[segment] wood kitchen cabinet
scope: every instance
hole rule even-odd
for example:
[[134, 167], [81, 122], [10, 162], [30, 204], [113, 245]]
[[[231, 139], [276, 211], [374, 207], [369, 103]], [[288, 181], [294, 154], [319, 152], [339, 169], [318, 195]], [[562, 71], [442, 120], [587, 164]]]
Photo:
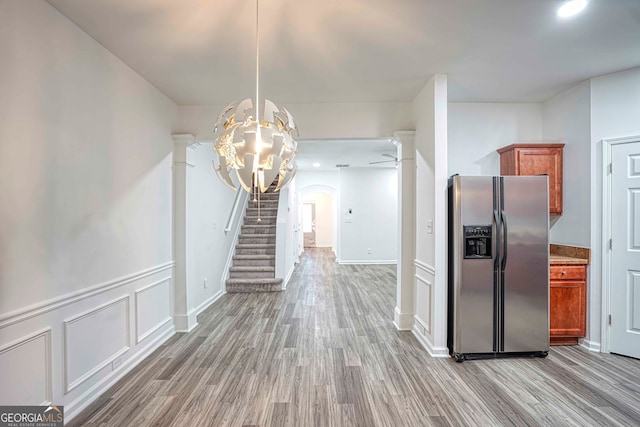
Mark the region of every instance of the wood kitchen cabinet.
[[563, 150], [564, 144], [560, 143], [534, 143], [528, 144], [516, 143], [497, 150], [500, 155], [500, 175], [541, 175], [546, 174], [549, 178], [549, 208], [550, 214], [558, 215], [562, 214], [563, 206]]
[[584, 337], [586, 332], [586, 265], [550, 265], [550, 288], [549, 305], [550, 321], [550, 345], [573, 345], [578, 344], [578, 338]]

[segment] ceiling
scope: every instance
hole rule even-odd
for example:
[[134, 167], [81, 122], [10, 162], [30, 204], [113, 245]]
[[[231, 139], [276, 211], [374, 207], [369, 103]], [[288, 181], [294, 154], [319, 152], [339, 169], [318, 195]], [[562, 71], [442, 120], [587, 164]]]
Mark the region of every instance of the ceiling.
[[[296, 157], [296, 163], [299, 170], [335, 170], [338, 164], [348, 164], [350, 168], [395, 168], [396, 164], [393, 159], [382, 154], [396, 155], [396, 147], [389, 139], [351, 139], [349, 140], [298, 140], [298, 153]], [[386, 163], [369, 164], [373, 162], [382, 162]], [[318, 167], [313, 166], [315, 162], [319, 163]]]
[[[261, 94], [281, 104], [328, 102], [411, 102], [432, 74], [443, 73], [449, 75], [449, 100], [475, 102], [539, 102], [591, 77], [640, 65], [640, 0], [591, 0], [583, 13], [570, 19], [558, 19], [555, 13], [561, 0], [263, 0], [260, 4]], [[255, 2], [251, 0], [47, 0], [58, 10], [178, 104], [223, 104], [253, 95], [255, 74]]]

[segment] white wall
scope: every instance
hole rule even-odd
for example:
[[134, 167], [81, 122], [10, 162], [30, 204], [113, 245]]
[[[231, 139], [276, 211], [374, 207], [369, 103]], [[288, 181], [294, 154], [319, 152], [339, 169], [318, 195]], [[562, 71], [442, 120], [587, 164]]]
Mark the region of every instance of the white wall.
[[[337, 260], [342, 263], [395, 263], [397, 258], [397, 168], [348, 168], [325, 171], [298, 171], [296, 178], [296, 187], [301, 200], [308, 198], [310, 194], [321, 193], [329, 197], [335, 197], [332, 219], [333, 238]], [[351, 222], [345, 222], [344, 215], [349, 208], [352, 208]], [[315, 213], [318, 217], [318, 206]], [[370, 231], [376, 229], [376, 234]]]
[[280, 189], [280, 194], [277, 218], [276, 239], [276, 278], [283, 278], [283, 287], [285, 289], [294, 271], [295, 264], [299, 262], [298, 258], [301, 248], [299, 244], [300, 226], [299, 222], [298, 201], [298, 197], [296, 189], [296, 176], [285, 188]]
[[333, 170], [318, 171], [306, 170], [298, 170], [295, 177], [297, 191], [302, 191], [307, 187], [320, 185], [327, 186], [336, 190], [340, 188], [340, 169], [335, 169]]
[[563, 195], [563, 214], [553, 219], [550, 235], [550, 242], [560, 244], [585, 247], [590, 247], [590, 220], [591, 216], [589, 182], [587, 178], [590, 173], [590, 83], [587, 81], [556, 96], [542, 103], [542, 140], [564, 142]]
[[[392, 137], [394, 131], [412, 128], [411, 103], [319, 103], [317, 104], [288, 104], [282, 106], [288, 109], [295, 119], [299, 130], [299, 138], [335, 138], [339, 139], [352, 138], [365, 138]], [[194, 134], [198, 140], [213, 140], [213, 123], [220, 112], [227, 104], [223, 105], [189, 106], [178, 106], [178, 114], [177, 131]], [[235, 100], [227, 100], [228, 103]]]
[[[188, 149], [188, 158], [191, 165], [187, 170], [187, 246], [187, 293], [189, 310], [200, 311], [222, 294], [227, 273], [225, 268], [228, 255], [232, 250], [235, 228], [244, 214], [240, 208], [232, 230], [226, 233], [224, 230], [232, 210], [236, 193], [225, 185], [214, 173], [212, 162], [214, 157], [213, 144], [202, 144]], [[205, 288], [205, 278], [207, 283]]]
[[446, 341], [446, 215], [447, 152], [447, 77], [443, 75], [434, 75], [413, 102], [413, 108], [415, 124], [416, 175], [415, 218], [416, 229], [415, 272], [414, 292], [415, 302], [415, 318], [414, 333], [432, 355], [447, 356]]
[[463, 175], [484, 175], [491, 176], [500, 174], [500, 159], [496, 149], [518, 142], [541, 141], [541, 125], [542, 119], [541, 104], [537, 103], [448, 103], [448, 175], [458, 174]]
[[[347, 168], [340, 171], [339, 210], [340, 234], [339, 241], [340, 263], [377, 263], [381, 262], [396, 263], [397, 256], [397, 170], [393, 168]], [[348, 213], [350, 208], [352, 213]]]
[[595, 347], [599, 347], [601, 340], [601, 282], [602, 266], [600, 262], [602, 255], [602, 217], [601, 213], [602, 199], [602, 139], [640, 135], [640, 68], [635, 68], [630, 70], [598, 77], [591, 79], [591, 232], [592, 265], [590, 269], [589, 312], [587, 331], [588, 339]]
[[68, 419], [119, 376], [173, 333], [171, 304], [172, 268], [171, 216], [172, 208], [172, 151], [171, 128], [176, 112], [175, 104], [45, 2], [37, 1], [0, 1], [0, 94], [0, 282], [0, 372], [11, 375], [2, 384], [23, 384], [15, 389], [2, 386], [0, 404], [39, 404], [50, 401], [64, 406]]

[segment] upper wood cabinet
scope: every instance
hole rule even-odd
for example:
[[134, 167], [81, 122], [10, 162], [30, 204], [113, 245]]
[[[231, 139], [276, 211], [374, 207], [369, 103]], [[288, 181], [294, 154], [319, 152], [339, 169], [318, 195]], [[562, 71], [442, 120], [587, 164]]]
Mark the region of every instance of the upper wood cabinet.
[[549, 178], [549, 208], [550, 214], [558, 215], [562, 214], [563, 206], [563, 148], [565, 144], [561, 143], [532, 143], [528, 144], [516, 143], [497, 150], [500, 155], [500, 175], [539, 175], [546, 174]]

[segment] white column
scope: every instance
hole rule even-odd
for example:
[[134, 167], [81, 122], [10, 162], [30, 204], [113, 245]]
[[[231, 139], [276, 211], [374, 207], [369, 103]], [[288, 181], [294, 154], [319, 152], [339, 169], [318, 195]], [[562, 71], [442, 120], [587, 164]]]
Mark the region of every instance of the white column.
[[394, 133], [394, 143], [397, 147], [397, 157], [400, 161], [398, 165], [398, 251], [397, 274], [397, 304], [394, 311], [394, 324], [398, 330], [412, 330], [414, 315], [414, 288], [413, 284], [415, 249], [415, 206], [414, 202], [415, 194], [415, 162], [414, 131], [399, 131]]
[[189, 160], [189, 147], [198, 144], [194, 136], [190, 134], [177, 134], [172, 136], [174, 141], [173, 164], [173, 244], [175, 267], [173, 302], [175, 328], [177, 332], [188, 332], [194, 329], [197, 325], [195, 310], [190, 309], [188, 293], [187, 248], [188, 233], [187, 226], [187, 190], [189, 170], [194, 166]]

